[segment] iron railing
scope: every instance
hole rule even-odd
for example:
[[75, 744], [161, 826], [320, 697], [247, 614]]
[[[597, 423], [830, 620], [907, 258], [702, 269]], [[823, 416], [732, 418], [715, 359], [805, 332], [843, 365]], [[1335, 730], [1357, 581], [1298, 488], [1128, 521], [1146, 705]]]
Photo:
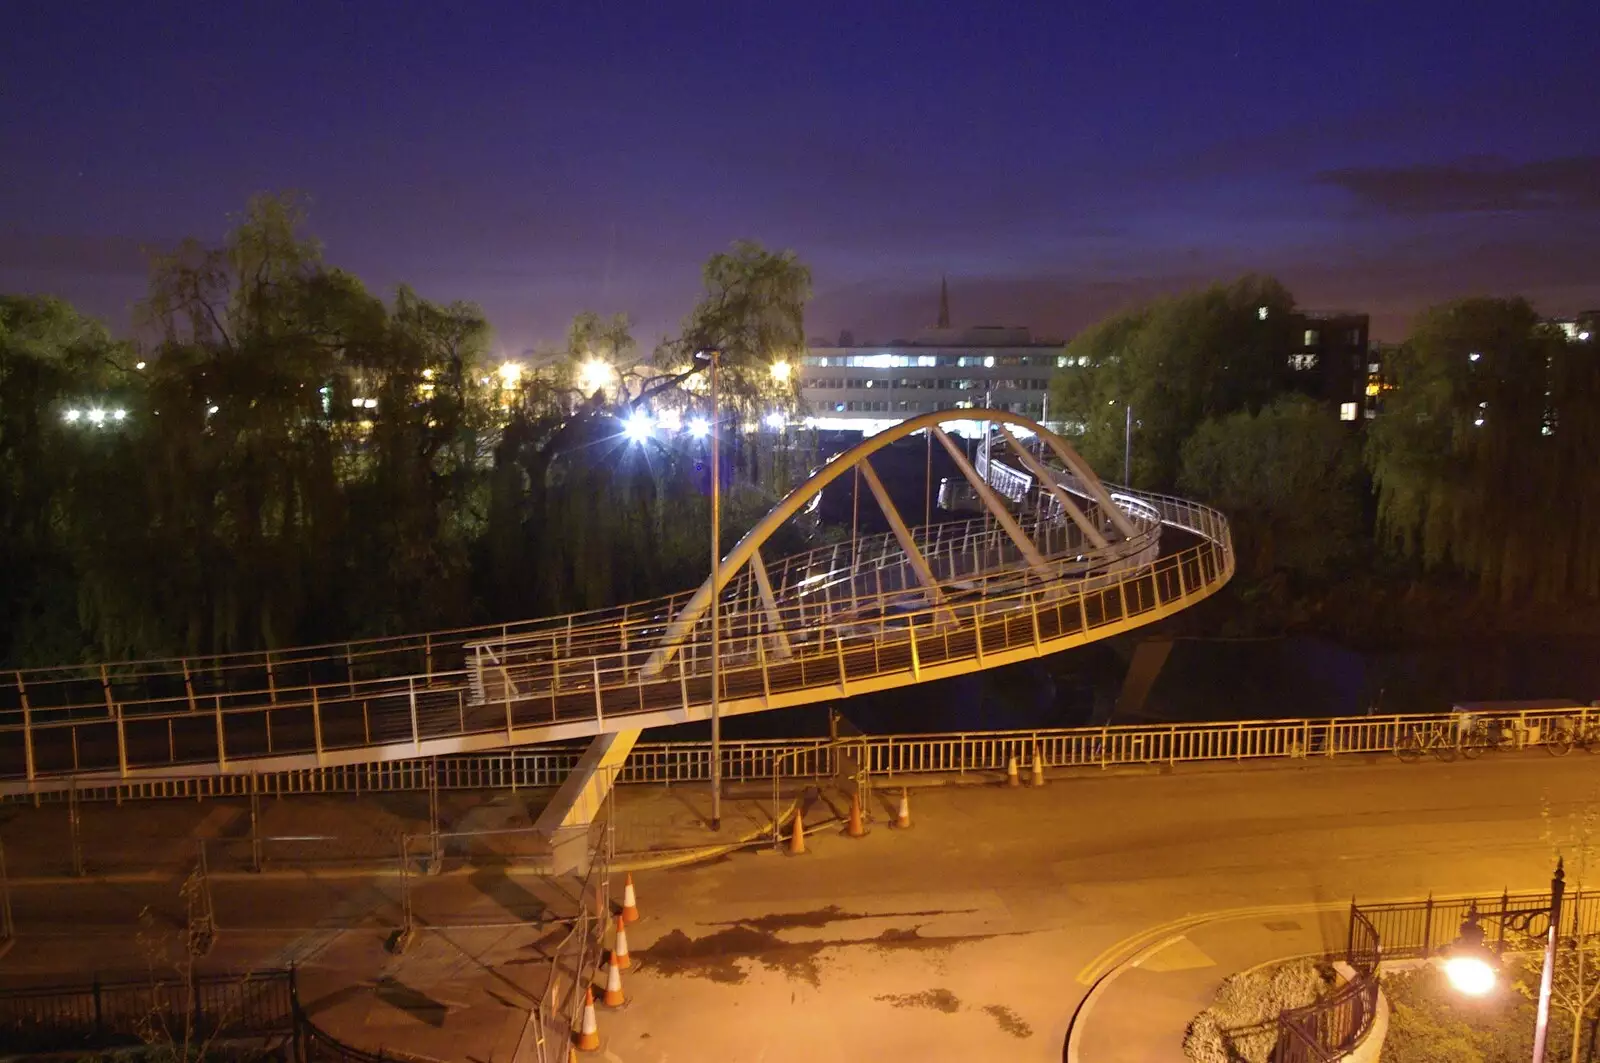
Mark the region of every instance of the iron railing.
[[[253, 654], [14, 672], [0, 688], [0, 787], [14, 791], [79, 777], [134, 779], [213, 771], [219, 774], [393, 759], [398, 751], [520, 744], [695, 717], [711, 700], [708, 619], [697, 620], [678, 641], [666, 629], [690, 601], [688, 594], [606, 610], [481, 629]], [[1027, 565], [1009, 537], [974, 520], [915, 532], [935, 584], [919, 586], [908, 554], [887, 535], [821, 548], [778, 563], [770, 599], [747, 567], [723, 597], [721, 696], [725, 714], [802, 704], [1033, 657], [1149, 623], [1211, 594], [1231, 577], [1235, 560], [1223, 515], [1179, 498], [1120, 491], [1113, 497], [1136, 531], [1111, 547], [1095, 548], [1073, 522], [1037, 515], [1024, 529], [1047, 562]], [[1159, 557], [1162, 524], [1195, 532], [1198, 543]], [[1108, 519], [1089, 506], [1090, 520]]]
[[[910, 774], [1002, 771], [1013, 754], [1025, 762], [1036, 750], [1047, 767], [1110, 768], [1120, 766], [1271, 759], [1330, 758], [1341, 755], [1391, 753], [1414, 729], [1438, 727], [1448, 717], [1437, 712], [1389, 715], [1031, 729], [864, 736], [862, 753], [869, 773], [889, 779]], [[62, 780], [60, 789], [0, 795], [0, 800], [81, 801], [414, 791], [428, 790], [430, 763], [435, 765], [439, 790], [513, 790], [558, 786], [576, 765], [583, 749], [567, 745], [285, 771], [110, 781]], [[835, 770], [827, 738], [724, 740], [721, 774], [729, 782], [764, 781], [778, 775], [798, 778], [832, 774]], [[621, 784], [673, 784], [710, 779], [710, 742], [656, 742], [637, 744], [615, 778]], [[1545, 747], [1556, 735], [1600, 726], [1600, 707], [1576, 705], [1501, 713], [1495, 717], [1510, 722], [1520, 748]]]

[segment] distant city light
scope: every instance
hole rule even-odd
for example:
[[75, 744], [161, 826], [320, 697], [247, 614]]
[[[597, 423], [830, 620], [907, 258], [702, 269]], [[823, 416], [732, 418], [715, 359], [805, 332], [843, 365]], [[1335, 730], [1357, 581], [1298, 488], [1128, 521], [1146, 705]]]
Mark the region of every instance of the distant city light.
[[208, 414], [215, 414], [219, 412], [219, 406], [215, 405], [210, 405], [207, 410]]
[[1269, 308], [1266, 306], [1260, 306], [1257, 311], [1259, 320], [1267, 320], [1269, 315]]
[[1589, 341], [1591, 334], [1589, 331], [1580, 331], [1577, 335], [1577, 339], [1581, 341]]
[[422, 377], [426, 380], [432, 380], [434, 377], [434, 370], [431, 368], [426, 368], [422, 370]]
[[702, 439], [709, 435], [710, 429], [710, 425], [707, 419], [703, 417], [694, 417], [689, 421], [688, 431], [693, 438]]
[[365, 398], [362, 404], [364, 409], [375, 409], [378, 404], [376, 398]]
[[676, 410], [670, 409], [662, 411], [658, 416], [657, 422], [663, 431], [672, 432], [679, 430], [681, 426], [681, 414]]
[[780, 431], [784, 429], [787, 423], [784, 414], [777, 411], [773, 411], [766, 415], [764, 419], [766, 425], [770, 428], [776, 431]]
[[652, 420], [649, 414], [642, 410], [635, 410], [628, 418], [624, 427], [625, 433], [630, 442], [641, 443], [650, 436], [652, 429]]
[[580, 385], [585, 392], [591, 394], [606, 387], [615, 377], [615, 373], [611, 366], [603, 361], [591, 358], [583, 363], [580, 369]]
[[127, 411], [121, 408], [113, 410], [111, 416], [114, 421], [121, 422], [125, 420], [127, 416]]
[[147, 363], [142, 360], [136, 362], [135, 369], [141, 371], [146, 369]]
[[501, 364], [497, 371], [502, 387], [506, 389], [514, 389], [520, 382], [523, 372], [522, 366], [514, 362], [508, 361]]
[[360, 397], [350, 399], [351, 408], [362, 408], [363, 401]]
[[104, 422], [106, 415], [104, 410], [96, 408], [89, 410], [87, 415], [90, 422], [95, 425], [99, 425]]
[[773, 379], [779, 382], [787, 382], [791, 374], [791, 365], [786, 361], [780, 360], [773, 363], [770, 368], [771, 375]]
[[68, 423], [75, 423], [79, 421], [82, 415], [80, 410], [68, 408], [63, 414], [63, 419]]
[[1474, 362], [1480, 361], [1481, 353], [1477, 352], [1473, 352], [1468, 354], [1469, 361]]

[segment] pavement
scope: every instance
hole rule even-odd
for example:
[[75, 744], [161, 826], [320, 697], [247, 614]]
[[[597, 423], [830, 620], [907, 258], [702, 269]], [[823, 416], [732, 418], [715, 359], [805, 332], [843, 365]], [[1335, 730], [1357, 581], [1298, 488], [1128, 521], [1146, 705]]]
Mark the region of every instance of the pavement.
[[[600, 1015], [603, 1060], [638, 1062], [892, 1058], [935, 1060], [1180, 1060], [1183, 1030], [1228, 973], [1263, 961], [1337, 946], [1347, 903], [1538, 887], [1549, 872], [1540, 808], [1562, 819], [1600, 801], [1600, 763], [1539, 753], [1495, 755], [1473, 763], [1403, 765], [1388, 757], [1053, 778], [1041, 791], [980, 784], [913, 789], [911, 831], [888, 828], [897, 789], [881, 788], [868, 837], [851, 840], [833, 823], [810, 833], [807, 854], [791, 857], [764, 845], [727, 853], [705, 864], [634, 872], [643, 918], [627, 930], [634, 964], [624, 977], [629, 1006]], [[429, 927], [402, 956], [384, 951], [398, 912], [397, 876], [359, 867], [219, 877], [214, 887], [221, 933], [210, 963], [233, 966], [299, 962], [318, 1023], [354, 1044], [483, 1063], [511, 1058], [555, 930], [546, 917], [571, 901], [562, 884], [499, 864], [413, 881], [416, 910]], [[174, 882], [104, 877], [13, 886], [18, 944], [0, 963], [0, 978], [13, 985], [141, 962], [137, 919], [168, 929], [182, 922]], [[704, 788], [622, 789], [635, 822], [697, 823], [706, 810]], [[33, 843], [59, 864], [62, 809], [51, 832], [17, 815], [0, 825], [9, 856], [28, 862]], [[358, 827], [372, 802], [384, 817], [415, 818], [412, 810], [372, 797], [327, 799], [296, 814], [324, 824], [330, 811]], [[124, 837], [181, 830], [179, 813], [131, 807]], [[456, 796], [485, 824], [528, 815], [504, 795]], [[751, 817], [771, 815], [771, 792], [747, 798]], [[205, 802], [187, 813], [198, 826], [219, 803]], [[84, 806], [84, 826], [113, 809]]]

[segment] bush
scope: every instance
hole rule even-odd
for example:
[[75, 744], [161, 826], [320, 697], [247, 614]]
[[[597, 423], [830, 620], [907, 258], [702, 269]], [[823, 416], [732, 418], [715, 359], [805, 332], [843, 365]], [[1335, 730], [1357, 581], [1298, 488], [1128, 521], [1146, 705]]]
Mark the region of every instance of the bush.
[[[1383, 976], [1383, 988], [1391, 1007], [1390, 1025], [1381, 1056], [1383, 1063], [1517, 1063], [1527, 1060], [1533, 1039], [1535, 1004], [1512, 986], [1528, 972], [1519, 972], [1518, 961], [1509, 959], [1500, 989], [1481, 999], [1467, 998], [1451, 989], [1440, 969], [1430, 964]], [[1566, 1059], [1570, 1045], [1570, 1030], [1553, 1014], [1546, 1057], [1553, 1060]]]
[[1310, 959], [1297, 959], [1233, 975], [1223, 982], [1213, 1004], [1192, 1021], [1185, 1035], [1184, 1052], [1195, 1063], [1267, 1063], [1276, 1041], [1275, 1020], [1281, 1011], [1310, 1004], [1328, 991], [1333, 980], [1327, 969]]

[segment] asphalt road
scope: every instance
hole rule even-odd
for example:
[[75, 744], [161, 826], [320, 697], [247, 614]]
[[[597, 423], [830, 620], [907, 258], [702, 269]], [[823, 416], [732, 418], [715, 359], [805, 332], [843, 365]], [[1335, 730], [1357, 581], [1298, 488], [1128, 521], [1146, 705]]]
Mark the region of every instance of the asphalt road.
[[[869, 1058], [1060, 1060], [1069, 1019], [1093, 981], [1165, 927], [1218, 912], [1248, 921], [1257, 910], [1266, 930], [1299, 908], [1316, 927], [1315, 907], [1448, 894], [1537, 888], [1547, 880], [1553, 854], [1542, 809], [1558, 832], [1600, 799], [1600, 759], [1533, 752], [1446, 765], [1367, 758], [1055, 779], [1043, 790], [948, 786], [912, 792], [913, 830], [889, 831], [885, 806], [865, 840], [818, 833], [803, 857], [746, 852], [703, 867], [636, 874], [644, 919], [628, 931], [636, 966], [626, 977], [631, 1006], [600, 1020], [610, 1058], [629, 1061]], [[324, 931], [224, 932], [238, 963], [298, 954], [332, 986], [399, 978], [431, 998], [454, 996], [479, 1029], [499, 1031], [515, 1009], [496, 981], [519, 972], [491, 958], [469, 964], [390, 957], [374, 947], [394, 918], [393, 880], [290, 876], [218, 884], [224, 925], [302, 927], [321, 912]], [[85, 940], [104, 958], [132, 949], [112, 926], [143, 904], [176, 919], [171, 882], [17, 889], [14, 898], [22, 940], [0, 969], [7, 981], [83, 969]], [[459, 1021], [448, 1007], [424, 1020], [373, 991], [358, 1004], [346, 996], [334, 1018], [354, 1040], [377, 1025], [391, 1044], [460, 1060], [488, 1050], [449, 1033]], [[489, 913], [513, 923], [542, 904], [519, 879], [453, 876], [429, 883], [431, 911]], [[476, 932], [508, 956], [525, 931]], [[661, 800], [701, 799], [677, 788]], [[1338, 920], [1326, 920], [1331, 947]]]

